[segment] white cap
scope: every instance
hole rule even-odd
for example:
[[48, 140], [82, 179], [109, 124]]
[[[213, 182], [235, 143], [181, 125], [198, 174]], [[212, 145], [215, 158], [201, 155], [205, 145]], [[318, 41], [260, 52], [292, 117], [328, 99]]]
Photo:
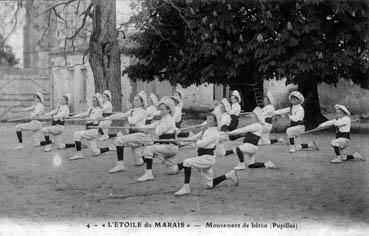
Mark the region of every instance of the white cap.
[[109, 101], [111, 101], [112, 97], [112, 95], [110, 91], [108, 90], [106, 90], [102, 93], [108, 97]]
[[256, 116], [258, 120], [258, 122], [264, 125], [265, 123], [265, 117], [264, 117], [262, 109], [259, 107], [255, 107], [253, 111], [253, 112]]
[[148, 107], [147, 106], [147, 96], [145, 91], [141, 91], [136, 95], [142, 98], [144, 108]]
[[232, 92], [232, 96], [234, 96], [238, 98], [238, 102], [241, 102], [241, 99], [239, 91], [235, 90]]
[[293, 91], [289, 96], [289, 100], [291, 101], [291, 98], [294, 97], [295, 97], [301, 101], [300, 103], [301, 105], [304, 101], [304, 97], [301, 93], [297, 91]]
[[35, 95], [38, 96], [40, 100], [40, 101], [43, 105], [44, 101], [44, 98], [41, 92], [35, 92], [34, 96]]
[[175, 112], [175, 107], [174, 102], [170, 97], [166, 96], [165, 96], [161, 98], [159, 102], [159, 107], [162, 104], [167, 105], [165, 106], [169, 107], [171, 115], [174, 116]]
[[153, 105], [157, 107], [158, 105], [158, 101], [159, 103], [157, 96], [155, 94], [151, 93], [150, 92], [150, 96], [149, 96], [152, 101]]
[[339, 110], [337, 109], [341, 110], [348, 115], [352, 115], [351, 114], [345, 106], [343, 105], [336, 104], [335, 107], [336, 110]]
[[99, 106], [102, 107], [103, 107], [103, 101], [102, 97], [100, 93], [96, 93], [93, 97], [95, 97], [97, 99], [98, 103]]

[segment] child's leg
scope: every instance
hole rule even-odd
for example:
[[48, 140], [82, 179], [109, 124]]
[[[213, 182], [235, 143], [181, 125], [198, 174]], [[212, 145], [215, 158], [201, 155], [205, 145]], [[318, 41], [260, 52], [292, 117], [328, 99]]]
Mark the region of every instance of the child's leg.
[[331, 160], [331, 163], [335, 163], [334, 164], [338, 163], [342, 163], [342, 158], [341, 151], [345, 148], [347, 147], [348, 143], [344, 138], [339, 138], [337, 139], [336, 139], [331, 142], [331, 146], [332, 146], [336, 156], [336, 158]]
[[[257, 152], [258, 148], [258, 147], [252, 144], [248, 143], [244, 143], [236, 148], [236, 152], [239, 159], [239, 164], [235, 167], [233, 168], [236, 170], [242, 170], [246, 169], [246, 167], [244, 159], [244, 154], [246, 154], [249, 162], [250, 160], [250, 159], [253, 159], [253, 155]], [[252, 160], [251, 161], [250, 163], [254, 163], [253, 162]]]

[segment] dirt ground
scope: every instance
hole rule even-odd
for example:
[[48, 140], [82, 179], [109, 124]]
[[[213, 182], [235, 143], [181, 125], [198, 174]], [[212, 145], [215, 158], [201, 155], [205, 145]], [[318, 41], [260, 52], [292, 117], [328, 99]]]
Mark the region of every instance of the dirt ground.
[[[339, 229], [369, 229], [369, 162], [348, 162], [338, 165], [333, 165], [328, 161], [334, 156], [329, 144], [333, 137], [334, 133], [323, 133], [308, 135], [303, 140], [314, 140], [320, 147], [320, 151], [307, 151], [290, 154], [286, 145], [261, 146], [256, 160], [264, 161], [271, 160], [278, 168], [277, 170], [263, 169], [251, 169], [237, 172], [241, 183], [236, 187], [225, 182], [211, 190], [205, 189], [200, 172], [193, 171], [191, 185], [191, 195], [176, 198], [173, 193], [181, 187], [184, 179], [183, 172], [173, 176], [168, 176], [164, 165], [157, 161], [153, 165], [155, 180], [139, 184], [135, 180], [143, 174], [145, 167], [134, 167], [129, 149], [125, 153], [127, 171], [110, 175], [107, 171], [116, 163], [116, 152], [106, 153], [100, 156], [73, 161], [67, 159], [74, 153], [73, 149], [44, 153], [42, 147], [36, 148], [31, 146], [30, 134], [24, 134], [26, 149], [19, 151], [12, 150], [16, 143], [15, 129], [13, 124], [0, 124], [0, 187], [0, 219], [14, 221], [66, 223], [77, 222], [86, 223], [105, 222], [109, 220], [145, 219], [193, 222], [216, 222], [220, 223], [233, 222], [256, 222], [263, 223], [278, 222], [283, 223], [287, 222], [296, 223], [301, 228], [317, 225], [323, 225]], [[369, 134], [352, 134], [352, 142], [348, 152], [358, 151], [369, 158]], [[225, 158], [218, 157], [215, 169], [216, 175], [229, 171], [237, 164], [237, 157], [233, 155]], [[181, 160], [195, 155], [195, 148], [183, 148], [177, 157]], [[68, 126], [64, 135], [65, 141], [71, 137], [73, 131], [83, 126]], [[55, 162], [57, 156], [61, 157], [61, 163]], [[108, 142], [102, 142], [100, 146], [104, 146]], [[272, 134], [275, 138], [281, 134]], [[84, 153], [89, 153], [85, 148]]]

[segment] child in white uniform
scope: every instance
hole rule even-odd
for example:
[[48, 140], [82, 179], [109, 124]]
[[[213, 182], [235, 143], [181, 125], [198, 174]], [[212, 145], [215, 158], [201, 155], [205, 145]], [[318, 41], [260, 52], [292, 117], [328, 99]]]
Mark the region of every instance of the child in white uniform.
[[42, 146], [46, 144], [44, 152], [48, 152], [52, 150], [50, 136], [51, 135], [53, 136], [56, 142], [57, 147], [60, 148], [64, 145], [61, 142], [61, 136], [64, 130], [64, 119], [68, 117], [70, 113], [69, 108], [69, 96], [65, 95], [61, 98], [60, 102], [60, 106], [56, 109], [50, 112], [45, 114], [45, 116], [52, 116], [53, 120], [51, 126], [45, 127], [44, 126], [41, 130], [42, 135], [45, 137], [45, 141], [41, 142], [40, 145]]
[[317, 145], [313, 142], [306, 144], [299, 144], [298, 139], [301, 134], [305, 132], [304, 117], [305, 112], [302, 106], [304, 99], [303, 95], [297, 91], [293, 91], [289, 96], [289, 100], [291, 104], [291, 107], [282, 109], [275, 111], [275, 114], [278, 115], [288, 114], [291, 123], [289, 128], [287, 128], [286, 133], [289, 140], [290, 149], [289, 152], [293, 153], [299, 150], [308, 148], [312, 148], [318, 150]]
[[229, 111], [226, 111], [230, 114], [231, 118], [231, 122], [228, 129], [230, 131], [237, 129], [239, 121], [239, 115], [241, 111], [241, 105], [240, 107], [241, 98], [239, 92], [236, 90], [235, 89], [232, 93], [231, 100], [231, 106]]
[[286, 144], [285, 138], [281, 137], [277, 139], [270, 139], [270, 133], [272, 129], [272, 120], [275, 110], [275, 109], [273, 105], [273, 100], [274, 102], [272, 95], [268, 92], [266, 96], [264, 98], [264, 107], [262, 108], [263, 114], [265, 118], [265, 123], [263, 126], [263, 130], [259, 143], [259, 145], [268, 145], [276, 143], [282, 143]]
[[277, 167], [270, 161], [265, 163], [259, 162], [255, 162], [255, 155], [258, 150], [258, 143], [262, 133], [263, 127], [265, 123], [265, 119], [262, 113], [262, 108], [256, 107], [253, 112], [255, 115], [255, 123], [246, 126], [227, 133], [230, 137], [234, 135], [244, 134], [244, 143], [236, 148], [235, 151], [226, 151], [227, 155], [236, 152], [239, 159], [239, 164], [233, 169], [238, 170], [242, 170], [246, 169], [246, 166], [244, 160], [245, 153], [247, 157], [247, 164], [249, 168], [264, 168], [264, 167], [273, 169]]
[[38, 92], [36, 92], [33, 96], [34, 100], [34, 104], [31, 106], [23, 109], [20, 111], [32, 111], [30, 117], [35, 119], [27, 123], [23, 124], [16, 125], [16, 132], [18, 140], [18, 145], [13, 149], [16, 150], [24, 149], [22, 134], [22, 131], [30, 131], [34, 133], [34, 146], [39, 146], [40, 142], [38, 137], [37, 136], [37, 132], [41, 130], [42, 126], [42, 123], [35, 118], [41, 117], [40, 116], [44, 113], [45, 108], [43, 102], [44, 104], [44, 99], [42, 93]]
[[104, 134], [102, 128], [98, 128], [99, 122], [102, 118], [103, 110], [103, 100], [101, 94], [96, 93], [92, 99], [93, 106], [86, 112], [79, 114], [73, 116], [73, 118], [82, 117], [86, 117], [86, 124], [87, 130], [78, 131], [73, 134], [73, 137], [75, 142], [76, 152], [70, 159], [71, 160], [81, 159], [85, 157], [84, 156], [81, 151], [81, 143], [82, 139], [86, 140], [91, 151], [95, 154], [101, 153], [100, 152], [96, 145], [96, 140]]
[[[147, 106], [147, 102], [146, 93], [142, 91], [137, 95], [135, 97], [133, 102], [134, 108], [124, 113], [120, 113], [104, 118], [107, 119], [121, 119], [126, 118], [129, 124], [133, 128], [129, 130], [128, 135], [123, 135], [119, 131], [118, 136], [114, 141], [114, 145], [116, 146], [117, 156], [117, 161], [116, 166], [109, 171], [109, 173], [114, 173], [126, 170], [125, 169], [124, 160], [124, 147], [131, 147], [133, 158], [135, 165], [139, 166], [143, 165], [142, 155], [143, 147], [144, 143], [137, 141], [146, 137], [145, 133], [139, 129], [145, 125], [147, 115], [145, 108]], [[109, 148], [104, 148], [100, 150], [102, 154], [110, 149]]]
[[350, 130], [351, 124], [350, 113], [346, 107], [342, 105], [335, 105], [337, 115], [337, 119], [327, 121], [322, 123], [317, 127], [323, 127], [336, 126], [336, 138], [331, 142], [331, 146], [332, 146], [336, 155], [335, 159], [331, 160], [331, 163], [336, 164], [342, 163], [342, 161], [352, 160], [356, 159], [357, 160], [365, 160], [363, 156], [357, 152], [352, 155], [341, 155], [341, 152], [349, 145], [350, 141]]
[[[111, 115], [113, 111], [113, 108], [111, 103], [112, 95], [110, 91], [109, 90], [105, 90], [102, 95], [103, 101], [103, 117], [105, 117]], [[103, 129], [104, 135], [99, 138], [100, 141], [102, 141], [110, 138], [114, 136], [115, 135], [109, 135], [108, 133], [108, 129], [107, 127], [111, 126], [112, 122], [111, 120], [103, 120], [105, 121], [100, 121], [99, 126], [103, 128], [105, 127], [105, 129]]]
[[[153, 158], [157, 157], [161, 159], [165, 162], [168, 167], [168, 174], [176, 174], [178, 171], [178, 166], [175, 157], [178, 151], [178, 147], [176, 143], [172, 142], [157, 142], [150, 146], [146, 146], [144, 150], [144, 156], [146, 167], [145, 174], [136, 181], [142, 182], [154, 179], [152, 172], [152, 168]], [[159, 103], [159, 109], [161, 113], [161, 119], [149, 125], [143, 126], [146, 128], [155, 128], [155, 136], [161, 139], [174, 139], [175, 137], [176, 126], [173, 117], [175, 110], [174, 104], [171, 98], [163, 97]]]
[[196, 157], [185, 159], [183, 163], [178, 164], [179, 169], [184, 169], [184, 185], [180, 190], [175, 193], [176, 196], [188, 194], [190, 193], [190, 187], [189, 187], [191, 172], [191, 168], [197, 168], [201, 170], [202, 174], [205, 178], [207, 183], [206, 183], [209, 188], [213, 188], [220, 183], [229, 178], [236, 186], [238, 183], [238, 178], [235, 171], [232, 171], [224, 175], [218, 176], [220, 177], [213, 178], [213, 167], [216, 163], [216, 159], [215, 150], [219, 140], [220, 134], [217, 125], [216, 115], [211, 113], [207, 117], [207, 129], [204, 131], [196, 135], [189, 137], [192, 139], [201, 139], [196, 142], [198, 149], [198, 156]]
[[147, 118], [146, 119], [146, 125], [152, 123], [152, 121], [156, 115], [160, 115], [160, 112], [158, 112], [158, 101], [159, 103], [157, 96], [155, 94], [151, 93], [148, 100], [148, 107], [146, 109]]

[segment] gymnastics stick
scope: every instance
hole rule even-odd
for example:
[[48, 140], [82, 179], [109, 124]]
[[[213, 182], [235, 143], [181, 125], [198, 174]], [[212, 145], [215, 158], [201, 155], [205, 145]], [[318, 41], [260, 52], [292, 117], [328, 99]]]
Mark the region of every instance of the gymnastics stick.
[[[333, 125], [329, 126], [319, 127], [312, 130], [307, 131], [301, 134], [305, 134], [312, 133], [318, 131], [327, 129], [331, 127], [333, 127]], [[359, 119], [355, 119], [350, 122], [356, 122], [361, 120]]]
[[199, 141], [196, 139], [138, 139], [136, 140], [131, 140], [129, 141], [138, 142], [195, 142]]
[[105, 129], [109, 128], [110, 129], [138, 129], [136, 130], [143, 129], [154, 129], [156, 128], [141, 127], [137, 127], [121, 126], [108, 126], [104, 127], [94, 126], [89, 127], [92, 129], [98, 129], [100, 128]]

